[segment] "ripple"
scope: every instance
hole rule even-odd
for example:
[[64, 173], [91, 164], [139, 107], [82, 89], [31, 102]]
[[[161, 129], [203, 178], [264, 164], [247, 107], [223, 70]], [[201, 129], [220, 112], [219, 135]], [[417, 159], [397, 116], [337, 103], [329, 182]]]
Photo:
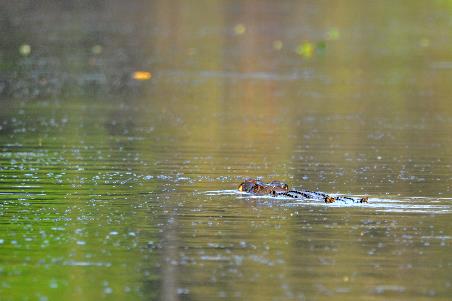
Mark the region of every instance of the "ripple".
[[111, 265], [111, 263], [107, 262], [98, 262], [80, 261], [65, 261], [63, 264], [67, 266], [71, 266], [88, 267], [92, 266], [95, 267], [110, 267]]

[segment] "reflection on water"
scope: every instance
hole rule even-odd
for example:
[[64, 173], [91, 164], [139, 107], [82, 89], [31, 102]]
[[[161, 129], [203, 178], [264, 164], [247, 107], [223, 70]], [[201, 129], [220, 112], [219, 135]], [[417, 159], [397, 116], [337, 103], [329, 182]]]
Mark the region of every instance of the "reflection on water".
[[[450, 79], [451, 75], [450, 1], [395, 3], [391, 1], [332, 3], [328, 1], [244, 1], [204, 1], [197, 3], [178, 1], [137, 1], [131, 4], [118, 1], [24, 1], [0, 3], [0, 224], [0, 295], [2, 300], [231, 300], [286, 300], [373, 299], [448, 300], [452, 297], [451, 216], [452, 116]], [[234, 190], [245, 176], [285, 180], [292, 186], [341, 194], [370, 196], [369, 204], [353, 206], [247, 196]]]

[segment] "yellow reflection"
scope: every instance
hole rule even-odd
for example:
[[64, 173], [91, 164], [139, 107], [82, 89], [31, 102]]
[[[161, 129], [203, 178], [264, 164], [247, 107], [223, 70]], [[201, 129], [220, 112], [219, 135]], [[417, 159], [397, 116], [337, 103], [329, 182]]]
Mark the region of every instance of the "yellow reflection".
[[234, 31], [236, 35], [239, 35], [244, 34], [246, 30], [246, 27], [242, 24], [237, 24], [236, 26], [235, 24]]
[[146, 71], [135, 71], [132, 76], [134, 80], [149, 80], [152, 76], [152, 74], [150, 72]]
[[301, 56], [305, 58], [311, 58], [313, 54], [314, 50], [314, 45], [310, 42], [304, 42], [298, 46], [296, 52]]
[[27, 44], [22, 44], [19, 48], [19, 53], [24, 56], [28, 56], [31, 52], [31, 46]]

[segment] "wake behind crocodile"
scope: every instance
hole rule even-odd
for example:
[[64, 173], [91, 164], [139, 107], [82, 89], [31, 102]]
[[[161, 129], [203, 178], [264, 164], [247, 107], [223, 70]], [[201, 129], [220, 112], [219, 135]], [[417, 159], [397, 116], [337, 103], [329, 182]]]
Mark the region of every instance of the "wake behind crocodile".
[[[440, 198], [415, 196], [411, 197], [407, 196], [388, 195], [368, 198], [368, 203], [352, 203], [336, 202], [327, 204], [316, 199], [295, 199], [291, 197], [283, 195], [257, 195], [232, 189], [226, 189], [224, 190], [214, 190], [201, 192], [202, 195], [221, 197], [234, 197], [239, 200], [247, 200], [259, 205], [265, 206], [296, 207], [321, 207], [346, 208], [358, 208], [372, 210], [378, 212], [407, 213], [428, 214], [448, 214], [452, 213], [452, 198]], [[342, 194], [336, 193], [331, 193], [330, 196], [335, 197], [342, 196]], [[351, 197], [359, 198], [360, 195], [347, 195]]]

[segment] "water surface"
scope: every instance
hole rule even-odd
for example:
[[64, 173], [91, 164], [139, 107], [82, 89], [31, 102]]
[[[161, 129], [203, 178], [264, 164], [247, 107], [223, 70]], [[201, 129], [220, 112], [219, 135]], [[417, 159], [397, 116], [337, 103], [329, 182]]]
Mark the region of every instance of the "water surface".
[[[290, 1], [203, 1], [191, 4], [181, 1], [138, 1], [128, 5], [120, 1], [26, 2], [1, 4], [0, 145], [0, 300], [362, 300], [451, 300], [452, 292], [451, 218], [452, 214], [452, 108], [450, 104], [452, 68], [451, 1], [372, 2]], [[284, 180], [294, 187], [344, 194], [370, 196], [370, 204], [351, 206], [248, 196], [234, 191], [245, 176]]]

